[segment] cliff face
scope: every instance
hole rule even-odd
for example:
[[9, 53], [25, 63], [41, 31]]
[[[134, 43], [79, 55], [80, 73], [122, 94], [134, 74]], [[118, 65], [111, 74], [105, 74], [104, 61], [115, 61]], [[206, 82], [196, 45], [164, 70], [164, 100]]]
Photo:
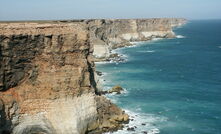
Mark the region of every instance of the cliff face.
[[81, 122], [87, 122], [89, 123], [95, 119], [97, 113], [96, 108], [96, 103], [94, 98], [95, 86], [93, 78], [93, 63], [91, 59], [92, 48], [88, 41], [88, 32], [85, 25], [77, 24], [23, 24], [16, 24], [1, 24], [0, 36], [1, 48], [1, 76], [0, 80], [1, 86], [0, 98], [4, 103], [7, 123], [5, 126], [8, 132], [11, 128], [7, 128], [9, 126], [13, 128], [13, 133], [17, 134], [34, 132], [57, 133], [79, 133], [86, 130], [88, 124], [81, 124]]
[[[0, 63], [1, 67], [0, 90], [1, 131], [12, 131], [16, 134], [37, 133], [57, 134], [84, 133], [87, 131], [102, 129], [97, 127], [102, 124], [104, 118], [98, 118], [98, 104], [103, 105], [104, 103], [97, 101], [100, 96], [96, 96], [96, 84], [94, 80], [94, 65], [92, 58], [93, 47], [89, 42], [89, 33], [87, 27], [84, 23], [47, 24], [27, 23], [18, 23], [4, 24], [0, 24], [0, 49], [1, 58]], [[121, 116], [121, 113], [124, 116], [123, 112], [113, 104], [108, 102], [110, 106], [119, 109], [117, 114]]]
[[91, 43], [94, 44], [94, 56], [98, 58], [106, 58], [110, 56], [111, 50], [117, 48], [132, 45], [130, 42], [137, 41], [145, 41], [150, 40], [154, 38], [171, 38], [175, 36], [171, 28], [182, 25], [187, 21], [184, 19], [126, 19], [124, 20], [94, 20], [86, 22], [88, 23], [90, 27], [90, 31]]
[[171, 27], [182, 23], [184, 21], [172, 20], [151, 19], [149, 20], [94, 20], [45, 22], [29, 22], [7, 23], [0, 23], [0, 134], [7, 132], [17, 134], [35, 133], [60, 134], [100, 133], [106, 131], [110, 131], [122, 128], [122, 123], [128, 122], [128, 115], [104, 97], [99, 95], [96, 85], [94, 71], [95, 71], [94, 60], [92, 55], [94, 50], [94, 55], [101, 57], [107, 57], [112, 49], [123, 46], [131, 41], [137, 41], [148, 40], [153, 37], [170, 37], [173, 35]]

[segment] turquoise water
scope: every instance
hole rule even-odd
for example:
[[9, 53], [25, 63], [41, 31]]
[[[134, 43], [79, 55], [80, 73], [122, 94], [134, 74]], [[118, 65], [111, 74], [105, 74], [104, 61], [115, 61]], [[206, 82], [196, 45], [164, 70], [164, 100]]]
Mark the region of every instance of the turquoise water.
[[[107, 96], [129, 113], [134, 120], [130, 122], [129, 127], [136, 126], [135, 132], [130, 132], [126, 130], [116, 132], [119, 133], [142, 133], [142, 131], [146, 131], [150, 134], [158, 133], [163, 134], [221, 134], [221, 20], [208, 21], [191, 21], [186, 25], [181, 28], [175, 29], [175, 33], [183, 36], [177, 36], [180, 38], [170, 39], [165, 39], [143, 43], [139, 43], [134, 47], [119, 49], [116, 51], [126, 56], [126, 62], [120, 63], [115, 63], [97, 64], [97, 70], [104, 72], [104, 76], [101, 78], [105, 80], [103, 83], [104, 89], [108, 89], [115, 85], [120, 85], [127, 90], [121, 95], [109, 95]], [[142, 125], [143, 122], [147, 125]]]

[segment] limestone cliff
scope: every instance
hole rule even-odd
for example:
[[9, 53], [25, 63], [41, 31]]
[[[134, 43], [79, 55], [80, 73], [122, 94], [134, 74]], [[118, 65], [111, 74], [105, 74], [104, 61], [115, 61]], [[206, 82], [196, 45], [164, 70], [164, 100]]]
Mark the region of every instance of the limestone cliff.
[[111, 50], [114, 49], [121, 47], [132, 45], [130, 42], [137, 41], [145, 41], [150, 40], [154, 38], [171, 38], [175, 36], [175, 35], [172, 30], [174, 27], [183, 25], [187, 21], [184, 19], [119, 19], [115, 20], [91, 20], [85, 21], [89, 24], [90, 30], [90, 40], [93, 45], [94, 43], [94, 56], [101, 59], [103, 58], [104, 59], [110, 56]]
[[28, 22], [0, 23], [0, 133], [26, 134], [31, 133], [60, 134], [101, 133], [107, 131], [113, 131], [123, 127], [122, 123], [128, 122], [128, 115], [123, 111], [113, 104], [103, 96], [100, 96], [95, 80], [95, 68], [93, 56], [93, 50], [95, 49], [94, 54], [99, 57], [107, 57], [112, 49], [123, 46], [131, 41], [137, 41], [148, 40], [153, 37], [172, 37], [173, 35], [171, 27], [184, 23], [182, 19], [149, 19], [145, 20], [88, 20], [66, 21]]

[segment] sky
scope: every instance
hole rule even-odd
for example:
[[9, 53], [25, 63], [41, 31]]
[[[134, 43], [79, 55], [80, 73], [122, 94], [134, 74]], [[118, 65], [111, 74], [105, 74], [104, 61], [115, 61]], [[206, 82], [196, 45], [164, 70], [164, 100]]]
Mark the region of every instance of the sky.
[[200, 19], [221, 19], [221, 0], [0, 0], [0, 21], [13, 20], [49, 20], [72, 19], [84, 19], [107, 18], [173, 18]]

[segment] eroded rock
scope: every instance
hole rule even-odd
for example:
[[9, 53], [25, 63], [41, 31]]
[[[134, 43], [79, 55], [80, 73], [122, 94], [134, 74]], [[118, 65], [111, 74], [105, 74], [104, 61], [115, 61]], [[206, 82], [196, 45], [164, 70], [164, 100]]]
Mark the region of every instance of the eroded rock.
[[99, 91], [99, 94], [103, 95], [108, 94], [116, 93], [117, 94], [121, 94], [124, 90], [121, 86], [117, 85], [115, 86], [109, 90], [103, 90]]
[[92, 131], [91, 129], [88, 133], [99, 133], [111, 131], [115, 131], [123, 128], [123, 123], [128, 123], [129, 121], [129, 116], [127, 114], [114, 104], [109, 101], [111, 100], [109, 100], [103, 96], [99, 96], [95, 99], [97, 100], [98, 120], [98, 124], [92, 126], [96, 126], [98, 127], [94, 127]]
[[121, 94], [124, 90], [121, 86], [117, 85], [115, 86], [111, 89], [107, 92], [109, 93], [112, 93]]

